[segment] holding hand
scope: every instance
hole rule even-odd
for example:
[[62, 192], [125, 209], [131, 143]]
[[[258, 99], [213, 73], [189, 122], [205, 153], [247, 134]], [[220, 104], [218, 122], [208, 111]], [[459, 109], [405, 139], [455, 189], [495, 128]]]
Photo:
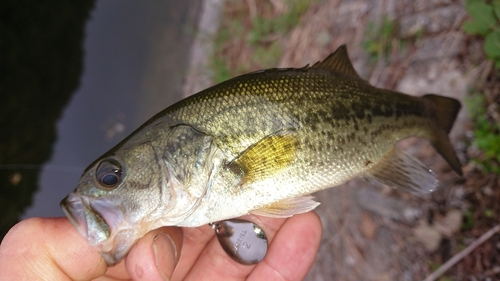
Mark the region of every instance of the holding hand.
[[266, 257], [256, 265], [242, 265], [232, 260], [221, 247], [212, 229], [209, 225], [196, 228], [165, 227], [151, 231], [134, 245], [127, 257], [114, 267], [108, 267], [98, 252], [88, 245], [66, 218], [56, 218], [48, 219], [34, 218], [25, 220], [14, 226], [4, 238], [0, 247], [0, 274], [3, 280], [119, 280], [127, 279], [138, 280], [291, 280], [302, 280], [311, 267], [317, 253], [321, 236], [321, 224], [317, 214], [310, 212], [285, 219], [278, 219], [250, 216], [244, 218], [258, 224], [266, 233], [269, 243], [269, 247]]

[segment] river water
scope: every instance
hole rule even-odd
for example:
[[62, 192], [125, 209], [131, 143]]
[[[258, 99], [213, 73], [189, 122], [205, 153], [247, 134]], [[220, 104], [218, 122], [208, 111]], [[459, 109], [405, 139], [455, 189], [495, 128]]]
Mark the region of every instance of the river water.
[[59, 205], [60, 200], [75, 188], [81, 174], [90, 163], [120, 141], [156, 113], [182, 98], [182, 85], [189, 61], [190, 52], [201, 7], [200, 1], [191, 0], [159, 1], [136, 1], [132, 0], [110, 1], [99, 0], [96, 5], [86, 26], [84, 69], [79, 88], [64, 111], [58, 125], [58, 137], [51, 160], [44, 167], [40, 179], [38, 192], [34, 196], [34, 204], [24, 213], [23, 218], [35, 216], [42, 217], [63, 215]]

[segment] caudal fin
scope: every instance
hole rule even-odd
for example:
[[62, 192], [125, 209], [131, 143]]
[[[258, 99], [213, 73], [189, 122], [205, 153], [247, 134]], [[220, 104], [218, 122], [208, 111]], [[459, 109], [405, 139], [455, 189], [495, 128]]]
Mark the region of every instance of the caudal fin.
[[432, 122], [434, 132], [434, 136], [430, 140], [437, 151], [447, 162], [450, 166], [458, 175], [462, 176], [463, 174], [461, 169], [461, 165], [449, 140], [448, 135], [460, 110], [461, 106], [460, 102], [455, 99], [431, 94], [423, 96], [428, 111], [428, 115]]

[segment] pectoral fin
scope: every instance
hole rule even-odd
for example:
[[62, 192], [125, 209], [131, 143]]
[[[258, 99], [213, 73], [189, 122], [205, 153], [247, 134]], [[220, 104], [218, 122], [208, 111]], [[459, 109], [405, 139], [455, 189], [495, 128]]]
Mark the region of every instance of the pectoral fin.
[[295, 131], [289, 130], [284, 130], [264, 138], [248, 148], [229, 164], [228, 163], [228, 168], [242, 175], [242, 184], [250, 182], [259, 179], [264, 179], [272, 176], [277, 172], [286, 167], [295, 159], [296, 147], [297, 144]]
[[392, 187], [404, 190], [411, 193], [416, 194], [428, 193], [434, 191], [437, 185], [437, 181], [435, 175], [431, 170], [418, 160], [412, 156], [404, 152], [397, 148], [394, 148], [393, 150], [371, 169], [365, 174], [365, 178], [369, 181], [373, 180]]
[[283, 218], [290, 217], [296, 214], [304, 213], [312, 210], [316, 208], [320, 203], [313, 200], [313, 196], [301, 196], [276, 202], [263, 208], [255, 210], [250, 213], [257, 215], [271, 217], [279, 218]]

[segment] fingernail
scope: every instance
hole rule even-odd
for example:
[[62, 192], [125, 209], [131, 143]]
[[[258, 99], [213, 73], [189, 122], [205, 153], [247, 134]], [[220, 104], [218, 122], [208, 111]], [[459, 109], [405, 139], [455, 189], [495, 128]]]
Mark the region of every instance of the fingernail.
[[157, 267], [164, 280], [170, 280], [175, 267], [178, 261], [178, 255], [176, 246], [172, 238], [168, 234], [161, 232], [154, 237], [153, 248], [154, 253]]

